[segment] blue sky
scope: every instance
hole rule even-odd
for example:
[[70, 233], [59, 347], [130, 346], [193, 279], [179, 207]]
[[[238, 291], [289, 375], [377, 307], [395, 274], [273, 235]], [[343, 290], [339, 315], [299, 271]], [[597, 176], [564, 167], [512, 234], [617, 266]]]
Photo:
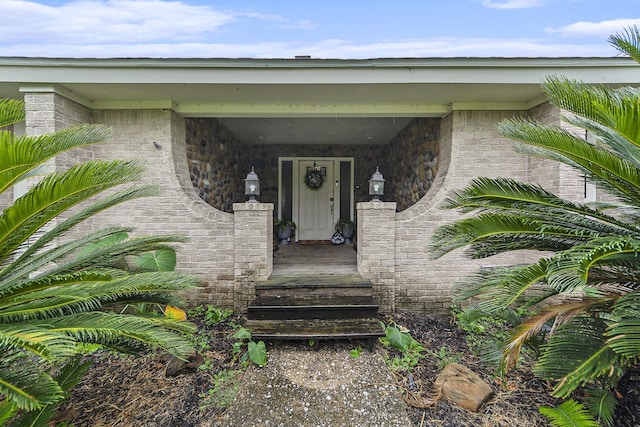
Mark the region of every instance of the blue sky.
[[87, 57], [157, 57], [293, 58], [298, 55], [309, 55], [314, 58], [356, 59], [390, 57], [515, 57], [612, 56], [618, 53], [606, 43], [609, 35], [622, 31], [625, 26], [640, 25], [640, 0], [465, 0], [365, 1], [333, 0], [311, 1], [297, 0], [213, 1], [191, 0], [41, 0], [0, 0], [0, 56]]

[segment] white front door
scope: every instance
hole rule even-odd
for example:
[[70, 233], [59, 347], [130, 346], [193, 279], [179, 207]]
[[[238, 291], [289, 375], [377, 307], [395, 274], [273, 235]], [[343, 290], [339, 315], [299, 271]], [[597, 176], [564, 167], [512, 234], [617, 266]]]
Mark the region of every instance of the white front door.
[[[299, 240], [330, 240], [334, 231], [336, 206], [334, 196], [335, 183], [334, 174], [334, 159], [329, 160], [299, 160], [298, 163], [299, 192], [298, 197], [297, 234]], [[310, 189], [304, 182], [307, 171], [312, 170], [314, 167], [323, 173], [324, 180], [319, 189]]]

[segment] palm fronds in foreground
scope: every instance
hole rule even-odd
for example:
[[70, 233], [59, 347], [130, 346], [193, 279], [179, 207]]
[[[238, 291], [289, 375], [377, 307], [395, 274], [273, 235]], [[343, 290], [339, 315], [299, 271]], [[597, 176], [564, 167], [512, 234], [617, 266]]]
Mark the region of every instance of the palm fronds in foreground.
[[[123, 186], [139, 178], [143, 170], [136, 162], [115, 160], [111, 161], [93, 160], [45, 176], [0, 213], [0, 369], [0, 420], [6, 420], [18, 410], [36, 411], [58, 402], [64, 397], [64, 378], [76, 378], [79, 371], [70, 373], [79, 355], [90, 346], [102, 346], [120, 351], [137, 352], [159, 347], [182, 358], [192, 350], [186, 335], [194, 330], [191, 324], [168, 317], [126, 314], [121, 311], [128, 304], [180, 304], [180, 292], [197, 284], [193, 277], [172, 271], [128, 268], [127, 260], [151, 253], [173, 252], [171, 243], [184, 240], [177, 236], [128, 237], [129, 228], [114, 227], [79, 236], [73, 232], [73, 227], [97, 213], [132, 199], [158, 193], [154, 188]], [[44, 162], [70, 149], [105, 141], [109, 134], [103, 127], [82, 125], [41, 137], [17, 136], [6, 129], [0, 131], [0, 193], [7, 191], [20, 180], [32, 175]], [[24, 119], [24, 105], [18, 100], [0, 100], [0, 126], [8, 126]], [[75, 207], [74, 213], [61, 217], [63, 213]], [[108, 196], [99, 197], [105, 190], [112, 190]]]
[[[473, 275], [461, 288], [461, 299], [476, 298], [478, 311], [497, 314], [508, 310], [534, 309], [535, 313], [512, 330], [511, 337], [504, 346], [503, 367], [508, 370], [518, 362], [522, 345], [535, 336], [548, 336], [535, 367], [536, 375], [555, 382], [553, 396], [568, 397], [578, 388], [593, 385], [608, 392], [631, 366], [638, 366], [640, 348], [640, 89], [627, 87], [616, 89], [550, 76], [542, 85], [550, 101], [567, 112], [566, 120], [572, 125], [584, 129], [592, 137], [588, 140], [558, 127], [548, 126], [531, 119], [517, 118], [500, 123], [501, 132], [514, 140], [515, 149], [525, 154], [556, 160], [576, 168], [592, 182], [615, 198], [617, 203], [589, 205], [563, 200], [539, 186], [502, 178], [477, 178], [466, 188], [450, 195], [445, 207], [478, 214], [444, 226], [437, 230], [432, 240], [431, 251], [437, 257], [460, 248], [465, 248], [472, 258], [483, 258], [516, 250], [539, 250], [542, 256], [531, 264], [500, 267]], [[639, 28], [632, 28], [625, 33], [611, 38], [615, 46], [638, 60]], [[611, 406], [599, 405], [598, 415]]]

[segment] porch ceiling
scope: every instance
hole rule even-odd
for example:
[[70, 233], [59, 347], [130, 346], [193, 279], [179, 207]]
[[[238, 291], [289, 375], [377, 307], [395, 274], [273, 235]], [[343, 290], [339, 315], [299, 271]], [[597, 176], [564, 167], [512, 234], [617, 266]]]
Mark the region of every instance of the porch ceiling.
[[0, 58], [0, 97], [20, 98], [26, 92], [57, 92], [93, 109], [124, 109], [169, 108], [186, 117], [218, 117], [241, 139], [247, 142], [284, 143], [387, 143], [412, 117], [441, 117], [454, 110], [525, 110], [544, 101], [539, 84], [545, 76], [559, 74], [586, 81], [610, 84], [638, 84], [637, 63], [627, 58], [428, 58], [353, 60], [278, 59], [90, 59]]
[[409, 122], [412, 118], [404, 117], [367, 117], [363, 118], [345, 117], [337, 117], [333, 118], [229, 118], [220, 120], [237, 138], [246, 143], [271, 144], [314, 144], [318, 145], [329, 144], [345, 145], [352, 144], [385, 144], [391, 141]]

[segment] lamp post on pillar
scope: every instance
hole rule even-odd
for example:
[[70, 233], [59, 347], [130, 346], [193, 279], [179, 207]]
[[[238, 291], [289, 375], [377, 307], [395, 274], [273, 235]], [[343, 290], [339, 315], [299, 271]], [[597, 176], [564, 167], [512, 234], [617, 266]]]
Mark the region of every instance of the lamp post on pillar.
[[245, 183], [245, 195], [249, 196], [249, 202], [257, 202], [256, 197], [260, 195], [260, 181], [252, 166], [251, 172], [248, 173], [244, 181]]
[[260, 181], [253, 167], [244, 180], [245, 190], [245, 195], [249, 197], [247, 202], [233, 204], [234, 214], [233, 246], [234, 250], [234, 309], [240, 312], [245, 312], [249, 304], [255, 297], [255, 286], [257, 282], [267, 280], [273, 270], [273, 213], [274, 207], [273, 203], [259, 203], [255, 198], [260, 195]]
[[369, 195], [372, 196], [372, 200], [381, 200], [378, 198], [384, 194], [384, 183], [385, 181], [382, 174], [379, 171], [378, 167], [376, 167], [376, 170], [369, 181]]

